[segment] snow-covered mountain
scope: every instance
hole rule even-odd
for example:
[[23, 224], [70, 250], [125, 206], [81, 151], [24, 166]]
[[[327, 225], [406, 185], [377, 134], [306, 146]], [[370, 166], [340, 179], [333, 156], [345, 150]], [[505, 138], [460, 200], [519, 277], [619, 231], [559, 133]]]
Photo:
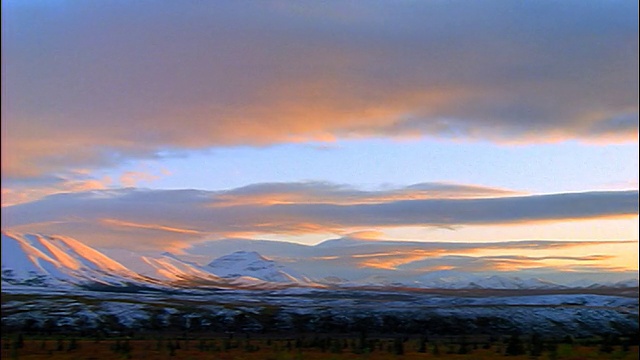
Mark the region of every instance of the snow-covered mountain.
[[524, 279], [517, 277], [510, 277], [494, 275], [485, 277], [453, 271], [444, 270], [428, 273], [418, 278], [417, 285], [426, 288], [459, 289], [546, 289], [563, 288], [564, 286], [536, 278]]
[[137, 252], [121, 249], [105, 249], [104, 254], [124, 265], [131, 271], [145, 278], [152, 279], [162, 282], [168, 282], [168, 283], [193, 279], [206, 279], [212, 281], [221, 281], [220, 278], [208, 272], [196, 263], [184, 260], [173, 254], [168, 252]]
[[138, 285], [147, 286], [182, 287], [192, 285], [228, 288], [261, 288], [270, 289], [282, 287], [282, 285], [310, 286], [314, 285], [309, 279], [271, 260], [265, 258], [255, 252], [238, 252], [216, 259], [207, 266], [201, 266], [193, 262], [186, 261], [171, 253], [138, 253], [130, 251], [111, 251], [109, 256], [75, 240], [64, 236], [26, 235], [2, 231], [2, 286], [21, 285], [46, 287], [97, 284], [116, 286]]
[[609, 287], [620, 288], [634, 288], [639, 286], [639, 280], [636, 278], [630, 278], [632, 279], [621, 280], [623, 281], [612, 282], [608, 281], [595, 283], [593, 281], [583, 280], [578, 281], [571, 283], [571, 287], [578, 288], [590, 288], [592, 289]]
[[[466, 326], [481, 333], [494, 333], [514, 328], [523, 333], [533, 331], [551, 336], [571, 335], [590, 337], [609, 330], [630, 333], [638, 329], [637, 279], [608, 284], [586, 284], [584, 291], [564, 290], [558, 285], [541, 280], [502, 276], [483, 276], [450, 270], [429, 272], [398, 279], [390, 269], [353, 280], [328, 274], [316, 282], [254, 251], [239, 251], [217, 258], [208, 265], [193, 261], [184, 253], [136, 252], [120, 249], [100, 252], [73, 239], [61, 236], [27, 235], [2, 232], [2, 294], [24, 294], [2, 304], [2, 325], [20, 329], [51, 329], [50, 323], [66, 332], [68, 328], [106, 331], [116, 334], [125, 329], [144, 329], [153, 323], [153, 330], [174, 324], [173, 320], [187, 319], [225, 319], [209, 323], [208, 328], [226, 332], [228, 324], [242, 326], [243, 331], [291, 331], [302, 313], [310, 320], [304, 322], [308, 331], [324, 331], [333, 323], [341, 329], [347, 324], [362, 322], [363, 315], [372, 320], [372, 332], [396, 331], [385, 327], [385, 318], [414, 327], [428, 323], [448, 325], [436, 329], [446, 334]], [[264, 317], [261, 310], [265, 306], [277, 308], [276, 318]], [[461, 291], [421, 291], [414, 288], [465, 289]], [[487, 296], [485, 289], [506, 289], [498, 296]], [[95, 284], [125, 287], [115, 291], [89, 291], [110, 289]], [[541, 291], [520, 291], [516, 289], [545, 289]], [[333, 246], [340, 250], [343, 245], [333, 241]], [[83, 285], [79, 292], [75, 285]], [[607, 286], [604, 291], [596, 286]]]
[[179, 282], [198, 280], [224, 286], [228, 282], [194, 264], [184, 261], [169, 253], [164, 253], [153, 256], [127, 251], [120, 251], [118, 257], [124, 261], [119, 261], [73, 239], [61, 236], [25, 235], [14, 233], [2, 232], [2, 284], [14, 285], [51, 286], [87, 284], [98, 284], [114, 286], [136, 285], [153, 286], [172, 286]]
[[143, 256], [139, 257], [144, 264], [148, 268], [139, 272], [139, 273], [148, 277], [165, 281], [187, 281], [195, 279], [212, 281], [216, 282], [221, 280], [219, 277], [212, 274], [196, 264], [182, 260], [170, 253], [166, 252], [157, 257]]
[[547, 289], [560, 288], [565, 287], [549, 281], [533, 278], [523, 279], [519, 277], [509, 277], [493, 275], [491, 276], [479, 279], [470, 284], [471, 286], [475, 286], [486, 289]]
[[304, 276], [296, 273], [295, 271], [262, 256], [259, 253], [250, 251], [238, 251], [231, 254], [223, 256], [212, 261], [206, 267], [209, 272], [224, 278], [252, 278], [268, 282], [283, 283], [306, 284], [311, 284], [310, 280]]
[[118, 262], [91, 248], [71, 238], [60, 236], [24, 235], [3, 232], [1, 236], [2, 256], [2, 281], [10, 284], [47, 286], [93, 282], [108, 285], [121, 285], [134, 281], [142, 280], [138, 274], [131, 271]]
[[620, 288], [631, 288], [638, 287], [639, 285], [639, 280], [637, 279], [629, 279], [621, 281], [615, 283], [614, 286]]
[[[254, 251], [237, 251], [213, 260], [188, 261], [189, 254], [176, 255], [168, 252], [136, 252], [120, 249], [107, 249], [101, 252], [71, 238], [63, 236], [28, 235], [2, 231], [2, 286], [20, 285], [43, 286], [56, 286], [94, 283], [113, 286], [138, 285], [160, 287], [198, 287], [279, 289], [293, 286], [302, 287], [356, 288], [360, 287], [454, 289], [557, 289], [567, 287], [549, 281], [533, 278], [506, 276], [483, 276], [452, 270], [436, 271], [415, 275], [398, 277], [394, 272], [369, 271], [368, 276], [344, 278], [332, 273], [341, 263], [334, 261], [328, 266], [315, 259], [314, 267], [322, 267], [323, 274], [312, 280], [297, 269], [310, 269], [303, 266], [285, 266]], [[352, 250], [356, 247], [369, 246], [375, 241], [353, 240], [348, 239], [328, 241], [320, 245], [319, 253], [333, 260], [335, 252]], [[639, 285], [636, 278], [613, 283], [586, 281], [572, 284], [568, 287], [585, 288], [615, 287], [620, 288], [634, 288]], [[256, 245], [261, 251], [273, 244], [278, 248], [290, 247], [293, 252], [286, 258], [299, 259], [294, 255], [302, 251], [304, 245], [267, 241], [254, 242], [242, 240], [242, 246]], [[308, 254], [299, 258], [303, 261], [310, 258]], [[383, 246], [395, 246], [392, 241]], [[323, 252], [330, 247], [333, 252], [328, 253]], [[317, 247], [307, 247], [313, 250]]]

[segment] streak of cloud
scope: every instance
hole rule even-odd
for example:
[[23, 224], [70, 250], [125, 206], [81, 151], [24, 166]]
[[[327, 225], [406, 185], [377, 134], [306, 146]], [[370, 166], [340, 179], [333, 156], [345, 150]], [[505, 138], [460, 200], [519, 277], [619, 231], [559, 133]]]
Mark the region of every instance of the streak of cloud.
[[101, 179], [93, 178], [89, 176], [76, 176], [72, 177], [45, 177], [41, 178], [36, 181], [22, 181], [16, 182], [4, 181], [2, 191], [2, 206], [9, 206], [34, 201], [56, 193], [81, 192], [106, 189], [111, 184], [111, 180], [108, 176]]
[[[176, 241], [179, 232], [186, 242], [211, 238], [223, 238], [243, 234], [247, 236], [269, 233], [273, 234], [348, 233], [355, 229], [412, 226], [428, 227], [478, 225], [513, 224], [542, 221], [547, 222], [614, 217], [635, 216], [638, 211], [638, 191], [611, 191], [483, 198], [446, 198], [406, 200], [380, 202], [381, 196], [375, 193], [360, 193], [348, 204], [308, 203], [305, 196], [300, 196], [303, 201], [296, 203], [266, 205], [262, 202], [228, 206], [210, 206], [220, 198], [228, 199], [227, 195], [236, 191], [221, 192], [190, 190], [160, 190], [118, 189], [52, 195], [37, 201], [3, 208], [3, 227], [29, 231], [36, 224], [52, 224], [39, 226], [38, 231], [68, 234], [82, 239], [91, 235], [92, 239], [114, 237], [116, 233], [126, 232], [126, 239], [134, 238], [143, 246], [162, 246], [162, 241]], [[328, 198], [337, 198], [342, 192], [338, 187], [335, 196]], [[468, 187], [460, 186], [463, 194]], [[319, 186], [325, 193], [328, 187]], [[373, 204], [368, 198], [378, 199]], [[298, 188], [294, 182], [291, 187]]]
[[211, 206], [266, 205], [306, 203], [351, 205], [356, 204], [371, 204], [405, 200], [444, 198], [487, 198], [501, 196], [517, 195], [521, 193], [511, 190], [470, 185], [447, 183], [421, 183], [399, 188], [370, 191], [365, 191], [344, 185], [335, 184], [327, 182], [309, 182], [285, 183], [265, 183], [255, 184], [219, 193], [212, 202]]
[[[585, 266], [582, 263], [588, 262], [593, 263], [587, 266], [596, 266], [601, 265], [614, 258], [610, 255], [563, 256], [532, 256], [512, 255], [490, 256], [454, 255], [446, 255], [427, 258], [425, 257], [416, 261], [404, 261], [400, 266], [394, 267], [402, 270], [406, 270], [422, 272], [437, 266], [449, 266], [459, 271], [469, 272], [488, 271], [515, 271], [523, 269], [535, 268], [553, 266], [553, 262], [563, 264], [560, 266], [575, 267]], [[396, 263], [401, 262], [397, 258]]]

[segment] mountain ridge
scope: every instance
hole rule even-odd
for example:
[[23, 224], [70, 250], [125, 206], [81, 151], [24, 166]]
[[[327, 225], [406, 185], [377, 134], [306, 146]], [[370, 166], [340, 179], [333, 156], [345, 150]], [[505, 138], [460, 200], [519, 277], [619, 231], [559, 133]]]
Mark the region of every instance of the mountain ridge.
[[[108, 286], [127, 286], [131, 285], [173, 287], [203, 286], [225, 288], [235, 288], [270, 289], [293, 286], [301, 287], [356, 288], [360, 286], [386, 288], [400, 287], [430, 289], [549, 289], [615, 287], [637, 287], [638, 279], [630, 279], [609, 283], [582, 282], [572, 286], [561, 285], [544, 279], [515, 277], [498, 275], [482, 276], [449, 270], [426, 272], [414, 278], [399, 281], [382, 275], [373, 275], [357, 280], [350, 280], [330, 274], [321, 278], [313, 279], [256, 251], [242, 250], [220, 256], [202, 265], [169, 252], [146, 254], [124, 251], [114, 258], [69, 237], [57, 235], [24, 234], [2, 231], [2, 283], [10, 285], [48, 286], [69, 286], [93, 283]], [[339, 246], [340, 242], [333, 241], [331, 246]], [[352, 242], [347, 242], [346, 246], [351, 247]]]
[[257, 252], [253, 251], [238, 251], [215, 259], [205, 266], [206, 268], [213, 273], [224, 278], [237, 278], [247, 276], [268, 282], [304, 284], [310, 285], [312, 282], [306, 277], [295, 272], [295, 271], [264, 257]]

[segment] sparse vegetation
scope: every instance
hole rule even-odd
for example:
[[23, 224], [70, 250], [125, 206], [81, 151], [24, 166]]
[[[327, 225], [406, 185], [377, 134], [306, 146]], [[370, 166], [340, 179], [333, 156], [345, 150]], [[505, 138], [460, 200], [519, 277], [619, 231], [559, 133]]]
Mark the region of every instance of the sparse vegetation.
[[[2, 294], [2, 357], [17, 359], [333, 359], [488, 359], [638, 359], [638, 337], [637, 318], [610, 310], [598, 309], [598, 321], [585, 317], [573, 317], [574, 323], [525, 322], [527, 317], [509, 317], [504, 313], [525, 314], [534, 310], [530, 307], [505, 307], [470, 316], [463, 316], [467, 308], [451, 308], [446, 313], [427, 308], [392, 311], [370, 307], [332, 305], [332, 311], [316, 305], [305, 312], [298, 312], [299, 300], [314, 300], [318, 295], [337, 304], [349, 304], [347, 300], [356, 299], [359, 304], [383, 304], [388, 301], [403, 301], [408, 304], [418, 295], [362, 292], [321, 292], [267, 301], [252, 302], [247, 306], [233, 294], [223, 301], [218, 298], [192, 295], [174, 297], [163, 294], [146, 294], [144, 301], [131, 297], [100, 294], [103, 298], [58, 294], [34, 296], [22, 294]], [[562, 312], [566, 307], [553, 305], [536, 307], [537, 311]]]
[[[428, 358], [449, 359], [492, 359], [496, 358], [515, 359], [638, 359], [638, 344], [632, 342], [638, 335], [633, 334], [615, 339], [611, 336], [585, 339], [571, 339], [571, 344], [564, 339], [546, 339], [539, 335], [526, 337], [515, 334], [500, 339], [486, 336], [458, 337], [395, 336], [391, 337], [356, 334], [316, 334], [288, 336], [271, 336], [264, 334], [258, 336], [225, 334], [210, 334], [206, 337], [192, 338], [182, 336], [158, 335], [154, 337], [136, 336], [129, 338], [108, 338], [97, 341], [93, 338], [61, 338], [55, 339], [38, 336], [31, 337], [20, 334], [2, 334], [2, 358], [27, 359], [227, 359], [353, 359], [362, 357], [368, 359], [424, 359]], [[505, 350], [496, 353], [496, 348]], [[485, 346], [473, 346], [479, 343]], [[506, 346], [500, 347], [500, 342]], [[52, 351], [56, 347], [59, 351]]]

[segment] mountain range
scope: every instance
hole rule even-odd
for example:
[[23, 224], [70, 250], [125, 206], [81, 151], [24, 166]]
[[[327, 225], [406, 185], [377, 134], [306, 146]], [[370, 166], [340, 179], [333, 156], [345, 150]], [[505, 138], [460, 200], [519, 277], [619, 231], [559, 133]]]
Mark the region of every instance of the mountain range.
[[[318, 288], [391, 287], [445, 289], [559, 289], [567, 286], [540, 279], [493, 275], [483, 276], [449, 270], [425, 272], [413, 278], [396, 281], [380, 275], [376, 275], [354, 280], [333, 276], [312, 278], [255, 251], [239, 250], [216, 258], [203, 265], [168, 252], [149, 254], [126, 251], [116, 251], [110, 256], [69, 237], [2, 232], [2, 286], [72, 287], [79, 285], [127, 286], [176, 287], [203, 286], [221, 288], [247, 288], [270, 289], [295, 286]], [[340, 247], [346, 249], [364, 245], [356, 240], [341, 239], [328, 241], [317, 246], [319, 249]], [[621, 282], [604, 284], [589, 282], [580, 283], [575, 287], [638, 287], [638, 279], [630, 279]]]

